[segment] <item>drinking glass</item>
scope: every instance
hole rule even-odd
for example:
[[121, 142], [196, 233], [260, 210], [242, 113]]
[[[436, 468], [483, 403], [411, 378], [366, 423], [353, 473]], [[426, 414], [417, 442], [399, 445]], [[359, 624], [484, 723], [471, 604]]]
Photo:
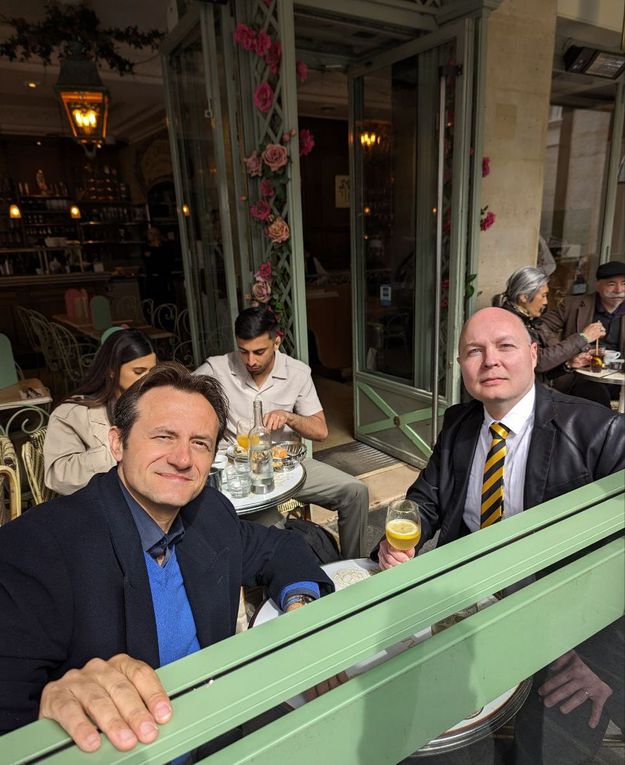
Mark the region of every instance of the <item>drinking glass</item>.
[[227, 484], [226, 489], [232, 498], [243, 498], [250, 494], [251, 490], [251, 477], [249, 471], [246, 467], [236, 465], [232, 465], [226, 468], [226, 480]]
[[417, 504], [409, 499], [393, 500], [389, 505], [387, 510], [385, 530], [387, 540], [390, 546], [397, 550], [406, 551], [412, 549], [419, 542], [421, 535], [421, 519]]
[[240, 447], [246, 451], [249, 449], [249, 432], [252, 427], [252, 422], [248, 419], [241, 419], [237, 421], [237, 442]]

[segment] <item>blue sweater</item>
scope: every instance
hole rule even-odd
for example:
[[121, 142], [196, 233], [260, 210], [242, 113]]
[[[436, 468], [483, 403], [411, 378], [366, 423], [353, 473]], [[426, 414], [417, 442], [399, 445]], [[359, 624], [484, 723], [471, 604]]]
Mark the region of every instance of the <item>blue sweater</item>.
[[165, 566], [161, 567], [150, 555], [144, 552], [152, 597], [156, 624], [160, 663], [160, 667], [190, 654], [200, 649], [194, 619], [187, 596], [174, 546], [172, 554]]

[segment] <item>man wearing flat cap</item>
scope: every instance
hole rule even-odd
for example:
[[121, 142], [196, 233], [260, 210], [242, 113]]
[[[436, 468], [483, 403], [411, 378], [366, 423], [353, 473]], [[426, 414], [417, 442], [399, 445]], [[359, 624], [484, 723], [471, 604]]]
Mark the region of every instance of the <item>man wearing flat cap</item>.
[[[606, 350], [620, 351], [621, 357], [625, 357], [625, 263], [618, 261], [611, 261], [600, 265], [596, 272], [596, 291], [587, 295], [567, 297], [559, 308], [549, 310], [542, 317], [544, 324], [564, 338], [574, 333], [581, 333], [584, 327], [599, 320], [603, 325], [604, 331], [600, 343]], [[558, 378], [554, 384], [560, 391], [575, 395], [576, 375], [570, 374]]]

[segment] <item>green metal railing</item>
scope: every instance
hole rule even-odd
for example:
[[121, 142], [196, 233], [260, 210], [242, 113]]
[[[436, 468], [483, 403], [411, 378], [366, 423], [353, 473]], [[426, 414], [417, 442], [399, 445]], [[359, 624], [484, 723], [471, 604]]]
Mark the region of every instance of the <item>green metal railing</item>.
[[500, 601], [260, 729], [202, 761], [215, 765], [290, 763], [317, 765], [321, 761], [340, 764], [395, 763], [459, 720], [620, 617], [625, 612], [624, 470], [433, 552], [285, 616], [224, 641], [159, 670], [160, 678], [173, 698], [174, 716], [153, 744], [120, 754], [106, 740], [97, 754], [81, 754], [53, 722], [40, 721], [0, 738], [0, 763], [44, 762], [48, 765], [164, 763], [257, 716], [324, 679], [455, 612], [556, 563], [556, 569]]

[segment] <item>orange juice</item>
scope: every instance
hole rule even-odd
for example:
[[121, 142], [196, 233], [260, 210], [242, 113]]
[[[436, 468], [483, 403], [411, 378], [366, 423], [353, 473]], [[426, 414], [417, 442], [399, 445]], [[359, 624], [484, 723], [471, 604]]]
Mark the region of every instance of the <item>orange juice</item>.
[[406, 551], [413, 548], [418, 542], [421, 534], [418, 524], [414, 520], [396, 518], [387, 522], [385, 531], [388, 543], [394, 548], [402, 551]]
[[249, 434], [237, 434], [237, 442], [240, 447], [246, 451], [248, 450], [249, 446]]

